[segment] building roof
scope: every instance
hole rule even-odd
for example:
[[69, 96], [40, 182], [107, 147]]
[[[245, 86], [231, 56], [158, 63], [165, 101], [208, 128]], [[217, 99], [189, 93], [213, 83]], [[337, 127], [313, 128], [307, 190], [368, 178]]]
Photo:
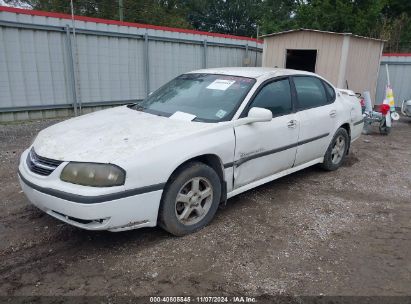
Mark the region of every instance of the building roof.
[[386, 40], [356, 35], [351, 33], [341, 33], [328, 31], [324, 31], [312, 29], [299, 28], [301, 29], [296, 29], [285, 31], [273, 33], [261, 36], [259, 36], [259, 38], [263, 38], [281, 35], [298, 32], [304, 31], [308, 32], [312, 32], [328, 34], [341, 35], [346, 36], [350, 36], [358, 38], [367, 39], [381, 42], [385, 42]]

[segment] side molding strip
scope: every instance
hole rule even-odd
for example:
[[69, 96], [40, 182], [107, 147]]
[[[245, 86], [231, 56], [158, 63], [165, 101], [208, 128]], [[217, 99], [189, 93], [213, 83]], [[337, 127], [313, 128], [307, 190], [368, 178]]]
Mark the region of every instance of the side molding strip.
[[322, 138], [326, 137], [331, 133], [327, 133], [320, 135], [312, 138], [301, 141], [298, 142], [298, 146], [306, 144], [313, 141], [318, 140]]
[[273, 154], [299, 146], [315, 141], [328, 136], [329, 134], [330, 133], [327, 133], [311, 138], [292, 144], [274, 149], [266, 151], [252, 155], [242, 158], [239, 159], [233, 162], [224, 164], [224, 168], [228, 168], [233, 166], [237, 166], [237, 167], [244, 163], [254, 159], [272, 154]]
[[89, 204], [101, 203], [118, 199], [150, 192], [161, 190], [165, 187], [165, 183], [162, 183], [124, 191], [96, 196], [85, 196], [66, 192], [54, 189], [41, 187], [32, 183], [23, 177], [19, 170], [18, 174], [21, 180], [28, 186], [38, 191], [49, 195], [76, 203]]
[[224, 164], [224, 169], [229, 168], [234, 166], [234, 162], [232, 162]]

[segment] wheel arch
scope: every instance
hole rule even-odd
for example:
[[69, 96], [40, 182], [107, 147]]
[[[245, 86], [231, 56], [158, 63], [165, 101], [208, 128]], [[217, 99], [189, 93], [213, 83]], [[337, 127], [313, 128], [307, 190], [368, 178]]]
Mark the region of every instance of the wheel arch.
[[211, 167], [216, 172], [220, 179], [221, 187], [221, 196], [220, 201], [224, 203], [227, 199], [227, 186], [225, 178], [224, 167], [222, 162], [219, 156], [215, 154], [203, 154], [191, 158], [186, 160], [176, 167], [172, 172], [167, 181], [167, 185], [170, 181], [174, 175], [178, 174], [180, 170], [182, 170], [185, 166], [191, 162], [200, 162]]

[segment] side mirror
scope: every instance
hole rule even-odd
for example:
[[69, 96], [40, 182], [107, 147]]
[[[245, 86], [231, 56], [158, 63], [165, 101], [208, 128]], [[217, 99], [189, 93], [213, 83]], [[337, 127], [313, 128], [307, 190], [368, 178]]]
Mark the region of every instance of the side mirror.
[[247, 117], [238, 119], [239, 120], [234, 121], [234, 126], [239, 126], [253, 123], [258, 122], [268, 122], [272, 120], [272, 112], [269, 110], [262, 108], [258, 107], [254, 107], [249, 110], [248, 115]]
[[271, 111], [264, 108], [257, 107], [253, 107], [249, 110], [248, 114], [247, 118], [248, 118], [254, 122], [267, 122], [272, 120], [272, 113]]

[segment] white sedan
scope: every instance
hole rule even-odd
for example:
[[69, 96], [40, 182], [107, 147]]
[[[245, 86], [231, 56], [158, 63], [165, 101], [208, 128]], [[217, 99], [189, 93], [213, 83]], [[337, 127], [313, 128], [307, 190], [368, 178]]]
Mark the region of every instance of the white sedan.
[[328, 170], [334, 170], [341, 166], [352, 142], [360, 136], [363, 124], [360, 102], [352, 92], [336, 89], [327, 81], [316, 74], [294, 70], [263, 68], [218, 68], [200, 70], [184, 74], [167, 83], [144, 100], [135, 104], [108, 109], [64, 121], [41, 131], [31, 146], [22, 154], [18, 171], [21, 187], [31, 203], [55, 218], [84, 229], [118, 231], [159, 225], [174, 235], [184, 235], [202, 228], [212, 220], [220, 203], [238, 194], [296, 171], [317, 164]]

